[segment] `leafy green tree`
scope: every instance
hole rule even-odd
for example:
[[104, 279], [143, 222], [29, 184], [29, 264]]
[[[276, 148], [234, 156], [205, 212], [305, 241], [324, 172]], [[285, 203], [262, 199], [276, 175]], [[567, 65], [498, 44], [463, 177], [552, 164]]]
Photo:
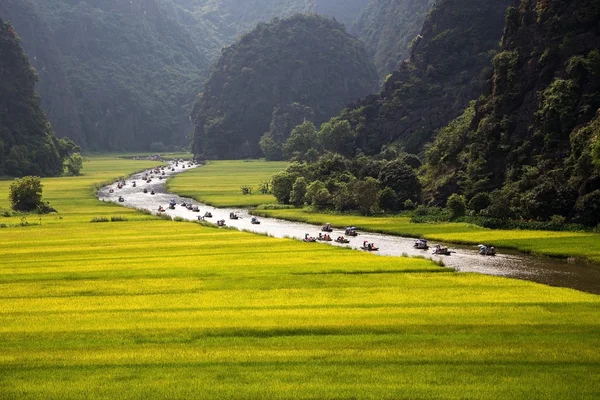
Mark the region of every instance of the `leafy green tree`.
[[283, 145], [283, 154], [288, 159], [295, 157], [302, 160], [309, 149], [316, 148], [318, 145], [318, 136], [317, 131], [313, 123], [309, 121], [306, 121], [293, 129], [289, 137]]
[[75, 153], [69, 157], [65, 162], [66, 174], [72, 176], [79, 176], [80, 172], [83, 167], [83, 162], [84, 160], [80, 153]]
[[355, 154], [356, 146], [356, 134], [347, 120], [339, 120], [338, 118], [334, 118], [329, 121], [322, 124], [319, 133], [319, 140], [323, 148], [326, 150], [337, 153], [347, 157], [351, 157]]
[[307, 189], [307, 180], [303, 177], [298, 177], [294, 183], [291, 191], [290, 198], [290, 202], [297, 207], [304, 205]]
[[292, 191], [293, 185], [297, 178], [297, 174], [293, 174], [283, 171], [276, 174], [272, 177], [272, 188], [273, 194], [277, 200], [281, 204], [290, 204], [290, 192]]
[[12, 208], [16, 211], [30, 212], [35, 210], [39, 207], [43, 205], [42, 198], [42, 194], [43, 186], [39, 177], [35, 176], [26, 176], [12, 182], [9, 188], [9, 197]]
[[491, 202], [490, 195], [486, 192], [481, 192], [474, 195], [468, 203], [468, 209], [478, 214], [483, 210], [489, 206]]
[[372, 177], [368, 177], [363, 180], [356, 182], [354, 189], [357, 203], [360, 212], [365, 215], [368, 215], [376, 212], [379, 200], [379, 192], [380, 182]]
[[331, 199], [331, 195], [323, 182], [319, 180], [316, 180], [308, 185], [306, 192], [306, 201], [316, 207], [321, 208], [326, 207]]
[[600, 190], [596, 190], [582, 197], [578, 202], [576, 207], [580, 218], [581, 222], [589, 226], [595, 226], [600, 224]]
[[385, 187], [384, 189], [380, 191], [379, 196], [379, 205], [382, 210], [387, 211], [396, 211], [398, 208], [398, 197], [396, 193], [393, 189], [389, 187]]
[[266, 160], [271, 161], [275, 161], [282, 160], [283, 156], [282, 145], [276, 142], [273, 138], [271, 134], [266, 133], [260, 138], [259, 145], [264, 156]]
[[454, 193], [448, 199], [447, 203], [447, 207], [451, 213], [451, 217], [454, 218], [460, 217], [465, 215], [466, 211], [466, 200], [465, 196]]
[[414, 170], [401, 160], [395, 160], [385, 163], [381, 169], [379, 176], [379, 180], [384, 187], [389, 187], [395, 191], [398, 197], [398, 201], [403, 204], [408, 198], [415, 202], [419, 200], [421, 196], [421, 185]]

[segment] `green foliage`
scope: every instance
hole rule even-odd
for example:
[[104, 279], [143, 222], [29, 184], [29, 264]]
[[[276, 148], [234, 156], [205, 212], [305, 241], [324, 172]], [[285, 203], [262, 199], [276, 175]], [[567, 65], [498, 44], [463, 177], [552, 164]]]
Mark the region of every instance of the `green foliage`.
[[65, 164], [66, 174], [70, 176], [75, 176], [79, 175], [81, 170], [83, 167], [83, 158], [80, 153], [75, 153], [69, 157], [65, 160]]
[[275, 19], [267, 24], [260, 24], [254, 29], [240, 38], [236, 43], [224, 49], [220, 58], [213, 69], [195, 106], [193, 116], [196, 127], [193, 146], [194, 153], [209, 158], [241, 158], [240, 144], [248, 140], [251, 155], [259, 155], [259, 139], [265, 132], [269, 132], [276, 144], [286, 139], [293, 122], [298, 123], [301, 117], [318, 125], [333, 116], [349, 102], [371, 92], [376, 86], [377, 78], [375, 69], [368, 58], [363, 44], [357, 39], [347, 34], [344, 27], [337, 22], [321, 16], [298, 14], [285, 19]]
[[265, 133], [260, 139], [259, 144], [261, 151], [267, 161], [276, 161], [284, 159], [283, 154], [282, 145], [274, 140], [273, 136], [269, 133]]
[[487, 208], [491, 203], [491, 199], [489, 194], [485, 192], [480, 192], [471, 198], [468, 203], [468, 209], [478, 214], [483, 210]]
[[39, 177], [33, 176], [27, 176], [22, 178], [14, 180], [11, 184], [9, 190], [9, 198], [12, 209], [16, 211], [31, 212], [43, 205], [42, 196], [43, 186]]
[[272, 188], [273, 194], [276, 198], [279, 203], [284, 204], [290, 204], [290, 193], [297, 178], [297, 175], [283, 171], [274, 175], [272, 179]]
[[297, 207], [302, 206], [305, 202], [307, 190], [307, 180], [303, 177], [298, 177], [294, 183], [291, 190], [290, 195], [290, 201], [293, 205]]
[[379, 195], [380, 182], [372, 177], [367, 177], [363, 180], [357, 181], [354, 185], [354, 190], [359, 211], [364, 215], [369, 215], [378, 211]]
[[0, 172], [12, 176], [36, 175], [43, 176], [53, 176], [62, 174], [62, 160], [65, 156], [59, 151], [62, 142], [56, 138], [40, 104], [40, 99], [35, 90], [38, 77], [31, 65], [21, 46], [20, 40], [11, 24], [0, 20], [0, 70], [2, 74], [0, 81]]
[[466, 204], [466, 200], [465, 196], [454, 193], [448, 199], [447, 203], [447, 207], [451, 214], [451, 218], [457, 218], [465, 215], [467, 207]]
[[[389, 187], [385, 187], [384, 189], [380, 191], [379, 196], [379, 206], [382, 210], [387, 211], [394, 211], [398, 209], [398, 197], [396, 193], [393, 189]], [[407, 201], [411, 201], [408, 198]]]
[[287, 159], [293, 158], [299, 160], [305, 160], [308, 150], [313, 149], [318, 146], [318, 142], [319, 140], [316, 128], [312, 122], [307, 121], [293, 128], [290, 135], [282, 146], [283, 154]]
[[595, 226], [600, 224], [600, 190], [596, 190], [587, 194], [579, 199], [576, 206], [581, 222], [589, 226]]
[[397, 195], [397, 199], [399, 203], [403, 203], [409, 199], [415, 202], [419, 202], [421, 195], [421, 186], [414, 170], [404, 162], [399, 160], [394, 160], [385, 163], [381, 169], [379, 176], [379, 180], [383, 186], [391, 188]]
[[340, 154], [346, 157], [350, 157], [354, 156], [356, 149], [356, 145], [355, 141], [356, 137], [356, 133], [352, 128], [349, 122], [345, 120], [339, 120], [334, 118], [329, 121], [322, 124], [319, 133], [319, 141], [324, 150]]

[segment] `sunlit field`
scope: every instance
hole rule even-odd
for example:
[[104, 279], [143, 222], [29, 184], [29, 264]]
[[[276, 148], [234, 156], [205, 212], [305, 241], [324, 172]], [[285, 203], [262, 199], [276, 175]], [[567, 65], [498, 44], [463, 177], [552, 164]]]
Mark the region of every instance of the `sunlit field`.
[[[41, 226], [0, 228], [0, 399], [79, 399], [312, 398], [433, 399], [562, 398], [597, 399], [600, 395], [600, 297], [573, 290], [474, 274], [459, 274], [422, 259], [381, 257], [336, 247], [200, 226], [194, 223], [166, 221], [93, 200], [92, 183], [144, 168], [147, 164], [104, 157], [88, 161], [84, 177], [43, 180], [51, 203], [64, 213], [63, 219], [47, 216]], [[127, 215], [127, 222], [89, 223], [92, 216]], [[0, 182], [0, 199], [7, 198], [7, 182]]]
[[[254, 206], [262, 204], [276, 203], [275, 197], [270, 194], [263, 195], [258, 192], [260, 181], [269, 182], [274, 174], [286, 168], [288, 162], [268, 162], [257, 160], [247, 160], [243, 161], [212, 161], [203, 167], [191, 170], [168, 181], [168, 188], [172, 191], [184, 196], [196, 198], [206, 204], [219, 207], [238, 206]], [[253, 188], [253, 195], [242, 195], [241, 186], [249, 186]]]

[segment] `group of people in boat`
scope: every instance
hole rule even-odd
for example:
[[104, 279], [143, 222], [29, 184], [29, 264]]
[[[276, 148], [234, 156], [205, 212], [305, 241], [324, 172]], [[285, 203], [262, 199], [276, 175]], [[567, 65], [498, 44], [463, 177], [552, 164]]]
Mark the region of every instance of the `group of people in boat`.
[[365, 240], [361, 248], [364, 250], [369, 251], [376, 251], [380, 249], [373, 243], [369, 242]]
[[489, 256], [495, 256], [496, 254], [496, 250], [493, 246], [480, 244], [479, 247], [479, 253], [480, 255]]
[[318, 238], [319, 241], [332, 241], [332, 240], [329, 234], [326, 233], [326, 234], [319, 233]]

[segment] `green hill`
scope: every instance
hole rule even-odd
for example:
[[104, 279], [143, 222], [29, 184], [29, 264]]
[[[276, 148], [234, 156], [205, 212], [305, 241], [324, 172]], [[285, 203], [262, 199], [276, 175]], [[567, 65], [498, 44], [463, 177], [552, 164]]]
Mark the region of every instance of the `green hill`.
[[429, 200], [442, 203], [449, 193], [459, 191], [470, 197], [482, 192], [493, 192], [492, 199], [497, 206], [494, 216], [545, 219], [558, 215], [594, 225], [600, 222], [600, 171], [597, 163], [600, 153], [600, 123], [598, 112], [600, 105], [600, 54], [598, 50], [600, 10], [598, 2], [579, 0], [566, 3], [558, 0], [535, 1], [527, 0], [507, 12], [505, 32], [500, 51], [494, 58], [493, 87], [459, 119], [444, 129], [429, 149], [426, 176]]
[[[194, 120], [196, 124], [193, 147], [195, 154], [213, 158], [247, 157], [260, 155], [259, 139], [270, 127], [274, 113], [291, 108], [302, 110], [304, 116], [317, 124], [325, 121], [340, 111], [344, 105], [369, 93], [376, 87], [377, 79], [375, 68], [369, 60], [363, 44], [355, 38], [347, 34], [342, 24], [321, 16], [299, 14], [285, 19], [276, 19], [267, 24], [260, 24], [253, 30], [225, 49], [215, 66], [194, 109]], [[282, 139], [290, 132], [284, 132]]]
[[13, 176], [34, 175], [47, 176], [60, 175], [63, 171], [61, 144], [52, 131], [40, 104], [40, 99], [34, 89], [38, 78], [20, 44], [20, 39], [11, 24], [0, 20], [0, 84], [0, 175], [4, 174]]

